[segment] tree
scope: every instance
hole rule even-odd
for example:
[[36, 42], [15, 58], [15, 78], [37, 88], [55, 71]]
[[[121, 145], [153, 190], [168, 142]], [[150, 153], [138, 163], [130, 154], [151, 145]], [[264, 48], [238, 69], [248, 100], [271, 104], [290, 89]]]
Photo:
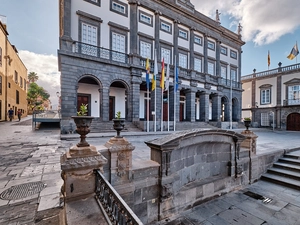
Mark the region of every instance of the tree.
[[44, 102], [49, 100], [50, 94], [42, 87], [33, 82], [34, 83], [30, 83], [27, 94], [28, 105], [30, 110], [38, 109], [42, 110], [44, 109], [43, 104]]
[[31, 83], [35, 83], [38, 79], [39, 78], [37, 74], [37, 73], [34, 72], [30, 72], [28, 75], [28, 81]]

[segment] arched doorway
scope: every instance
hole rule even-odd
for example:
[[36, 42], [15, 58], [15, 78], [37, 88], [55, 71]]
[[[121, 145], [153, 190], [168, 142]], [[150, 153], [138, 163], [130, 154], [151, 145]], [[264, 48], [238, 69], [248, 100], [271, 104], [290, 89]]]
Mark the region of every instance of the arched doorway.
[[127, 119], [128, 110], [127, 99], [127, 89], [123, 82], [121, 81], [116, 81], [111, 84], [109, 92], [109, 120], [111, 120], [115, 118], [116, 112], [120, 111], [121, 113], [121, 117]]
[[230, 121], [230, 115], [229, 102], [227, 98], [228, 97], [223, 96], [221, 99], [221, 114], [222, 116], [221, 121]]
[[100, 97], [99, 90], [100, 86], [98, 82], [94, 78], [89, 76], [85, 76], [78, 81], [77, 98], [77, 111], [79, 111], [79, 107], [83, 104], [87, 104], [88, 108], [88, 116], [100, 117]]
[[298, 113], [292, 113], [287, 116], [287, 130], [294, 131], [300, 131], [300, 114]]
[[232, 101], [232, 121], [234, 122], [238, 122], [239, 120], [239, 116], [238, 116], [240, 112], [239, 110], [239, 106], [238, 101], [236, 98], [233, 98]]

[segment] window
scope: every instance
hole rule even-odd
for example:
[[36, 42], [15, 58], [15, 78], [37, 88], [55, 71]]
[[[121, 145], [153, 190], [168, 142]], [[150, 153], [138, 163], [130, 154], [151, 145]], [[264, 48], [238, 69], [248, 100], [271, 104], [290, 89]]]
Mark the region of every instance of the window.
[[270, 126], [270, 124], [269, 113], [261, 113], [261, 126]]
[[197, 58], [194, 58], [194, 70], [200, 72], [202, 72], [202, 60]]
[[18, 81], [18, 73], [19, 72], [15, 71], [15, 82], [17, 85]]
[[24, 90], [26, 90], [27, 86], [26, 79], [24, 77]]
[[237, 52], [232, 50], [230, 50], [230, 57], [236, 59], [237, 59]]
[[139, 21], [142, 23], [146, 24], [147, 25], [151, 25], [152, 27], [152, 16], [144, 12], [140, 11], [139, 13], [140, 13], [139, 17]]
[[212, 62], [208, 62], [208, 74], [213, 75], [215, 75], [215, 64]]
[[84, 0], [87, 2], [91, 3], [95, 5], [100, 6], [101, 0]]
[[183, 30], [179, 30], [179, 37], [183, 38], [184, 39], [188, 39], [188, 33], [187, 32]]
[[2, 76], [0, 74], [0, 95], [2, 95]]
[[170, 50], [165, 48], [161, 48], [161, 60], [164, 59], [164, 63], [169, 64], [170, 64], [171, 52]]
[[168, 22], [161, 21], [161, 25], [160, 28], [161, 30], [166, 32], [171, 33], [171, 24], [167, 23]]
[[183, 68], [187, 69], [187, 55], [180, 53], [179, 54], [179, 66]]
[[19, 92], [20, 91], [16, 90], [16, 104], [19, 104]]
[[95, 56], [97, 56], [97, 27], [86, 23], [82, 23], [81, 30], [82, 30], [81, 35], [81, 39], [82, 43], [88, 44], [89, 45], [85, 45], [83, 44], [81, 47], [81, 53], [84, 54]]
[[117, 33], [112, 32], [112, 50], [117, 52], [113, 52], [112, 55], [112, 60], [121, 62], [125, 62], [125, 54], [119, 54], [121, 53], [125, 53], [125, 40], [126, 40], [125, 36]]
[[232, 81], [237, 81], [237, 69], [235, 68], [231, 68], [230, 71], [230, 76]]
[[227, 79], [227, 67], [226, 66], [222, 66], [221, 64], [221, 77], [225, 79]]
[[145, 58], [149, 58], [149, 59], [153, 58], [151, 56], [151, 44], [143, 41], [140, 41], [140, 53], [141, 57]]
[[23, 85], [23, 80], [21, 76], [20, 78], [20, 86], [22, 89]]
[[0, 66], [2, 66], [2, 48], [0, 46]]
[[194, 39], [194, 43], [199, 44], [197, 45], [202, 45], [202, 38], [198, 36], [195, 36]]
[[271, 90], [269, 89], [264, 89], [266, 90], [261, 90], [261, 104], [269, 104], [271, 102], [270, 99], [270, 94]]
[[223, 46], [221, 46], [221, 54], [226, 55], [227, 55], [227, 48]]
[[114, 1], [112, 1], [112, 10], [113, 10], [122, 14], [125, 14], [125, 6], [122, 5], [117, 3]]
[[208, 41], [208, 48], [212, 50], [215, 50], [215, 43], [210, 41]]
[[288, 89], [288, 104], [291, 105], [300, 104], [300, 85], [295, 85], [293, 86], [289, 86]]

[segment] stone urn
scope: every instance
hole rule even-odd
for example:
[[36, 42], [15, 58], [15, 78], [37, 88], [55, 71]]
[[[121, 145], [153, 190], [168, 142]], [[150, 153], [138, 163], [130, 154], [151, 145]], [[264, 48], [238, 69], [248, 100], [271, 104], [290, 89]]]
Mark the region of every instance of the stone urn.
[[119, 119], [113, 119], [113, 127], [117, 132], [117, 136], [114, 137], [118, 138], [122, 138], [122, 135], [121, 137], [120, 132], [124, 129], [124, 125], [125, 119], [121, 119], [121, 118]]
[[86, 147], [90, 146], [86, 141], [86, 136], [90, 131], [91, 130], [89, 128], [91, 124], [94, 117], [90, 116], [72, 116], [73, 119], [75, 123], [77, 128], [76, 131], [79, 135], [80, 133], [80, 141], [77, 145], [77, 147]]
[[251, 124], [251, 120], [244, 120], [244, 124], [246, 128], [246, 130], [249, 130], [249, 128]]

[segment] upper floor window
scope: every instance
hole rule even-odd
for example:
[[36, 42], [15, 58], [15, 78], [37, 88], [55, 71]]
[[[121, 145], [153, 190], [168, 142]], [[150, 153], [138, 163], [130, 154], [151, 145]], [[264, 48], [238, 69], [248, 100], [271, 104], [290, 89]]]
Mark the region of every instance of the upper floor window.
[[164, 59], [164, 63], [169, 64], [170, 64], [171, 52], [170, 50], [165, 48], [161, 48], [161, 60]]
[[212, 50], [215, 50], [215, 43], [211, 41], [208, 41], [208, 48]]
[[221, 77], [225, 79], [227, 79], [227, 67], [226, 66], [222, 66], [221, 64]]
[[101, 0], [83, 0], [85, 1], [96, 5], [100, 6]]
[[121, 62], [125, 62], [125, 54], [121, 54], [126, 52], [126, 39], [125, 35], [120, 34], [112, 32], [112, 50], [116, 52], [113, 52], [112, 55], [112, 60]]
[[152, 16], [150, 16], [150, 15], [140, 11], [140, 16], [139, 18], [140, 22], [141, 22], [148, 25], [152, 25]]
[[215, 75], [215, 63], [213, 62], [208, 62], [208, 74], [213, 75]]
[[16, 90], [16, 104], [19, 104], [19, 92], [20, 91]]
[[232, 81], [237, 81], [237, 69], [235, 68], [231, 68], [230, 71], [230, 76]]
[[221, 54], [226, 55], [227, 55], [227, 48], [223, 46], [221, 46], [221, 51], [220, 49]]
[[194, 58], [194, 70], [200, 72], [202, 72], [202, 60], [197, 58]]
[[18, 83], [18, 73], [19, 72], [15, 71], [15, 83]]
[[264, 89], [262, 90], [261, 91], [261, 104], [269, 104], [271, 102], [270, 99], [270, 94], [271, 90], [269, 89]]
[[97, 27], [84, 23], [82, 23], [82, 36], [81, 38], [83, 43], [89, 44], [92, 45], [97, 46]]
[[143, 41], [141, 41], [140, 44], [140, 53], [141, 57], [151, 59], [151, 44]]
[[23, 85], [23, 79], [24, 78], [20, 77], [20, 86], [22, 89]]
[[27, 85], [25, 77], [24, 79], [24, 89], [25, 91], [27, 87], [26, 83]]
[[187, 55], [185, 54], [179, 53], [179, 66], [183, 68], [187, 69]]
[[126, 16], [127, 16], [127, 5], [124, 3], [118, 0], [111, 0], [111, 6], [110, 10], [115, 12], [121, 15]]
[[237, 52], [232, 50], [230, 50], [230, 57], [236, 59], [237, 59]]
[[185, 31], [180, 29], [179, 32], [179, 37], [183, 38], [184, 39], [188, 39], [188, 33]]
[[0, 66], [2, 66], [2, 48], [0, 46]]
[[288, 89], [288, 104], [291, 105], [300, 104], [300, 85], [295, 85], [293, 86], [289, 86]]
[[194, 43], [199, 44], [197, 45], [202, 45], [202, 38], [198, 36], [195, 36], [194, 39]]
[[164, 21], [161, 21], [160, 28], [162, 30], [166, 32], [171, 33], [172, 29], [171, 30], [172, 27], [170, 26], [172, 25]]

